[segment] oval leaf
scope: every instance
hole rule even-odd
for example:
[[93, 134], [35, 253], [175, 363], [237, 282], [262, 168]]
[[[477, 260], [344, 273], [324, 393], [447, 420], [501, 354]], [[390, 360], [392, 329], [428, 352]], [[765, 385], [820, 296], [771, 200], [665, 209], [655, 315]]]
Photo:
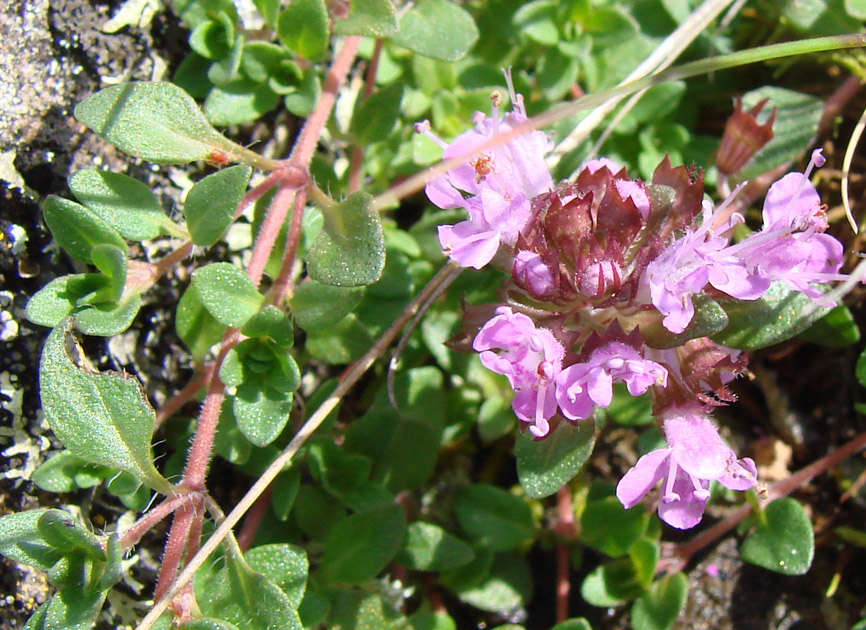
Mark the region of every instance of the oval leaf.
[[67, 199], [51, 195], [45, 201], [43, 212], [44, 219], [55, 240], [73, 259], [87, 263], [91, 263], [91, 252], [94, 247], [101, 244], [115, 245], [125, 253], [128, 251], [126, 243], [118, 232], [105, 221], [84, 206]]
[[217, 172], [207, 176], [198, 182], [190, 189], [184, 204], [184, 215], [193, 243], [200, 246], [210, 246], [217, 242], [231, 223], [235, 212], [245, 193], [252, 171], [250, 167], [243, 165], [237, 165]]
[[210, 314], [219, 322], [229, 327], [240, 327], [258, 311], [265, 299], [258, 292], [249, 277], [239, 268], [229, 263], [215, 263], [198, 269], [192, 275], [192, 286], [196, 291], [201, 302]]
[[114, 467], [128, 472], [147, 485], [165, 494], [171, 493], [171, 485], [154, 467], [150, 441], [154, 430], [155, 413], [146, 398], [137, 379], [124, 373], [98, 373], [75, 364], [67, 351], [67, 342], [71, 341], [74, 349], [81, 355], [76, 343], [70, 333], [71, 321], [67, 320], [64, 324], [54, 329], [46, 341], [40, 364], [40, 394], [45, 415], [58, 439], [74, 454], [92, 463]]
[[469, 484], [458, 489], [454, 506], [459, 523], [464, 530], [481, 544], [490, 549], [497, 550], [505, 550], [513, 548], [533, 538], [535, 530], [530, 507], [523, 499], [494, 486], [478, 484]]
[[109, 224], [125, 238], [137, 241], [156, 238], [160, 233], [161, 227], [178, 235], [179, 231], [164, 213], [161, 205], [149, 187], [142, 182], [126, 175], [94, 169], [77, 171], [68, 180], [69, 187], [77, 199], [90, 210]]
[[402, 543], [406, 529], [406, 516], [403, 507], [393, 504], [384, 504], [362, 511], [341, 520], [332, 527], [327, 536], [320, 574], [320, 579], [325, 582], [361, 583], [373, 578], [394, 558]]
[[48, 570], [61, 558], [62, 554], [52, 546], [43, 541], [37, 528], [40, 517], [52, 510], [44, 509], [38, 509], [5, 515], [0, 518], [0, 554], [17, 562], [43, 570]]
[[390, 0], [354, 0], [350, 3], [348, 16], [334, 21], [333, 32], [340, 35], [358, 35], [375, 38], [382, 38], [394, 35], [397, 30], [396, 9]]
[[554, 494], [576, 475], [592, 453], [595, 438], [594, 433], [594, 424], [590, 422], [582, 422], [575, 425], [564, 421], [548, 438], [535, 442], [528, 433], [520, 433], [516, 439], [515, 448], [518, 477], [522, 486], [530, 498], [541, 498]]
[[355, 309], [363, 297], [363, 292], [357, 288], [332, 286], [309, 279], [299, 286], [291, 301], [292, 313], [297, 324], [305, 330], [316, 330], [328, 327], [336, 324]]
[[829, 307], [816, 307], [812, 300], [800, 292], [790, 289], [783, 281], [775, 281], [760, 299], [751, 301], [725, 300], [718, 300], [718, 303], [728, 315], [729, 323], [725, 329], [711, 337], [713, 341], [725, 346], [742, 350], [755, 350], [782, 342], [802, 332], [830, 311]]
[[399, 29], [392, 39], [396, 43], [427, 57], [448, 61], [455, 61], [461, 58], [471, 49], [479, 35], [478, 30], [471, 15], [463, 8], [447, 0], [424, 0], [409, 10], [401, 17]]
[[397, 558], [398, 562], [411, 569], [422, 571], [439, 571], [462, 566], [473, 560], [474, 554], [470, 546], [449, 532], [437, 525], [420, 521], [409, 524], [403, 548]]
[[796, 500], [789, 498], [782, 498], [774, 501], [767, 506], [764, 512], [765, 521], [759, 524], [755, 531], [743, 542], [740, 551], [741, 556], [746, 561], [776, 572], [791, 575], [801, 575], [807, 572], [811, 565], [814, 554], [814, 534], [811, 523], [803, 508]]
[[281, 42], [303, 59], [318, 60], [327, 49], [329, 39], [328, 26], [329, 18], [326, 6], [323, 0], [293, 0], [280, 14], [277, 25], [277, 34]]
[[169, 82], [134, 82], [114, 85], [92, 95], [75, 107], [74, 116], [105, 140], [132, 156], [159, 163], [178, 164], [207, 159], [214, 148], [225, 150], [233, 145], [211, 126], [194, 101], [183, 89]]
[[688, 580], [684, 574], [680, 572], [665, 577], [653, 583], [645, 594], [638, 598], [631, 610], [632, 627], [636, 630], [667, 630], [672, 627], [686, 603], [688, 590]]
[[307, 255], [307, 270], [311, 278], [324, 284], [347, 287], [365, 286], [374, 283], [381, 277], [385, 264], [385, 252], [384, 235], [379, 216], [373, 209], [373, 197], [367, 193], [359, 192], [349, 196], [346, 200], [323, 211], [324, 217], [323, 228], [316, 237]]

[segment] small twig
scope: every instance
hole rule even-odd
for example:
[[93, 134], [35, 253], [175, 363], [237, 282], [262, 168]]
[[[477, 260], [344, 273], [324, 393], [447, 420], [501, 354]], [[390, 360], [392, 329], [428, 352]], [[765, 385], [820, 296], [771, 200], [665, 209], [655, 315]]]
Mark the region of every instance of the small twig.
[[188, 384], [180, 391], [163, 404], [156, 413], [154, 430], [158, 429], [165, 421], [181, 409], [187, 402], [193, 398], [198, 391], [211, 379], [213, 368], [213, 364], [209, 364], [199, 373], [194, 375]]
[[[561, 540], [557, 545], [556, 553], [557, 557], [556, 598], [556, 623], [561, 623], [569, 618], [570, 574], [570, 548]], [[575, 520], [570, 488], [567, 484], [557, 492], [557, 521], [555, 527], [558, 535], [563, 538], [572, 539], [575, 534]]]
[[320, 406], [300, 429], [289, 444], [261, 475], [246, 494], [222, 522], [193, 558], [189, 560], [183, 570], [169, 589], [156, 598], [154, 606], [138, 625], [136, 630], [148, 630], [201, 566], [264, 491], [289, 462], [344, 396], [385, 351], [427, 298], [459, 265], [451, 260], [439, 271], [362, 358], [358, 360], [346, 374], [334, 391]]
[[124, 550], [129, 549], [137, 544], [143, 535], [170, 514], [192, 500], [198, 498], [197, 493], [190, 492], [174, 495], [166, 499], [154, 508], [140, 517], [136, 522], [124, 531], [120, 538], [120, 545]]
[[302, 226], [307, 196], [306, 187], [297, 191], [294, 201], [294, 206], [287, 234], [281, 266], [278, 276], [269, 292], [268, 303], [278, 306], [287, 298], [293, 294], [293, 272]]
[[241, 550], [245, 551], [249, 549], [257, 532], [261, 522], [271, 503], [272, 487], [270, 484], [251, 507], [247, 514], [237, 538], [238, 544]]

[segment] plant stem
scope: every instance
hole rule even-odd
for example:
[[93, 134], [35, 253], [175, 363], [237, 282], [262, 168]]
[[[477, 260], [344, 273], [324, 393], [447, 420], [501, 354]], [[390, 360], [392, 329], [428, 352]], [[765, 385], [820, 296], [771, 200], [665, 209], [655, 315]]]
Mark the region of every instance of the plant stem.
[[129, 549], [137, 544], [143, 535], [170, 514], [192, 500], [197, 498], [197, 493], [187, 492], [189, 493], [177, 494], [166, 499], [154, 508], [140, 517], [134, 524], [124, 531], [120, 538], [120, 545], [125, 550]]
[[344, 396], [385, 351], [398, 335], [403, 326], [412, 318], [419, 307], [437, 287], [462, 267], [451, 260], [439, 271], [365, 354], [346, 373], [334, 391], [320, 406], [299, 430], [289, 444], [262, 474], [244, 496], [221, 523], [195, 556], [189, 560], [183, 570], [169, 589], [156, 598], [154, 606], [138, 625], [136, 630], [148, 630], [189, 580], [239, 521], [314, 432]]
[[[348, 180], [348, 193], [356, 192], [360, 189], [361, 179], [363, 168], [363, 147], [355, 145], [352, 150]], [[373, 53], [366, 72], [363, 94], [363, 100], [369, 99], [373, 93], [375, 88], [375, 79], [379, 61], [383, 45], [383, 39], [377, 39], [375, 45]]]
[[271, 503], [272, 487], [270, 484], [252, 506], [247, 514], [237, 538], [238, 544], [241, 550], [245, 551], [249, 549], [258, 530], [260, 523]]
[[[561, 541], [557, 545], [556, 553], [557, 557], [556, 598], [556, 623], [561, 623], [569, 618], [570, 574], [570, 551], [568, 545]], [[565, 485], [557, 493], [557, 520], [555, 528], [558, 535], [569, 540], [574, 538], [575, 532], [575, 522], [570, 485]]]
[[355, 58], [358, 46], [361, 40], [360, 36], [349, 36], [344, 39], [341, 47], [334, 59], [325, 81], [323, 90], [316, 108], [306, 121], [288, 160], [290, 163], [307, 167], [314, 153], [322, 129], [330, 116], [338, 92]]
[[[161, 600], [175, 579], [181, 562], [183, 558], [183, 553], [195, 513], [194, 509], [188, 503], [175, 512], [165, 548], [158, 578], [154, 594], [154, 600]], [[166, 604], [170, 603], [169, 599]]]
[[307, 192], [305, 188], [297, 191], [294, 201], [294, 206], [287, 234], [283, 257], [280, 271], [268, 295], [268, 303], [278, 306], [287, 298], [293, 294], [293, 271], [299, 242], [302, 229], [303, 217], [306, 205]]
[[212, 372], [215, 365], [211, 364], [205, 367], [198, 374], [194, 374], [193, 377], [185, 387], [163, 404], [156, 413], [154, 430], [158, 429], [162, 424], [166, 420], [182, 408], [212, 377]]

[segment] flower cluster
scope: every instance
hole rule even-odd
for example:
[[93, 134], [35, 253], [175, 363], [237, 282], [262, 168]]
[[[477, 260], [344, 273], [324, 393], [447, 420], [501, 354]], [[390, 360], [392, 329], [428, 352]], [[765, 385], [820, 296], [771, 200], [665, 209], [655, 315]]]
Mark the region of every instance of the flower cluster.
[[708, 303], [758, 300], [778, 281], [824, 306], [829, 302], [818, 285], [841, 279], [842, 246], [828, 233], [825, 209], [808, 178], [812, 168], [824, 164], [819, 151], [814, 152], [806, 173], [790, 173], [771, 186], [764, 203], [762, 229], [736, 242], [733, 229], [745, 219], [733, 209], [739, 188], [717, 207], [705, 199], [700, 175], [664, 160], [649, 182], [629, 178], [626, 170], [605, 157], [587, 162], [573, 181], [554, 185], [543, 159], [549, 143], [539, 131], [472, 153], [473, 149], [527, 118], [520, 98], [507, 81], [514, 111], [499, 117], [500, 96], [494, 93], [492, 117], [476, 114], [476, 127], [447, 144], [432, 135], [426, 122], [416, 127], [442, 145], [445, 157], [466, 156], [467, 162], [427, 184], [428, 199], [441, 208], [465, 208], [469, 220], [438, 228], [444, 253], [462, 265], [478, 268], [491, 264], [510, 275], [504, 294], [506, 300], [485, 323], [479, 322], [472, 346], [487, 369], [505, 376], [514, 392], [513, 411], [536, 440], [554, 435], [557, 422], [581, 422], [612, 402], [614, 383], [621, 382], [633, 397], [650, 391], [655, 415], [668, 447], [644, 454], [618, 484], [617, 495], [626, 509], [637, 504], [661, 481], [659, 516], [675, 528], [691, 528], [701, 520], [712, 480], [734, 490], [748, 490], [758, 482], [753, 460], [738, 458], [722, 440], [708, 413], [712, 407], [734, 400], [725, 386], [745, 369], [746, 354], [716, 343], [694, 324], [697, 311]]

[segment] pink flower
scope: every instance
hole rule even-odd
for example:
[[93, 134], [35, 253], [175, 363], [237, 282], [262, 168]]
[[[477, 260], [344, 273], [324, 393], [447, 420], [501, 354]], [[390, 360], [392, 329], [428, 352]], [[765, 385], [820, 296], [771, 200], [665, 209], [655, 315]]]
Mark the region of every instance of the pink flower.
[[738, 460], [732, 449], [725, 445], [711, 421], [696, 407], [673, 408], [663, 416], [663, 425], [668, 448], [655, 450], [641, 457], [620, 481], [617, 487], [617, 497], [626, 509], [636, 506], [662, 479], [661, 499], [658, 507], [659, 517], [674, 528], [687, 529], [700, 523], [709, 495], [709, 482], [714, 480], [733, 490], [746, 491], [756, 484], [757, 468], [750, 458]]
[[[453, 226], [439, 226], [439, 236], [444, 252], [462, 265], [481, 268], [492, 260], [502, 243], [512, 249], [518, 233], [530, 218], [530, 199], [552, 188], [553, 182], [543, 157], [551, 145], [543, 132], [533, 131], [478, 154], [468, 162], [431, 181], [425, 189], [429, 199], [440, 208], [466, 208], [471, 218]], [[501, 97], [496, 93], [492, 98], [492, 114], [490, 118], [479, 112], [474, 115], [475, 129], [462, 133], [449, 145], [431, 134], [429, 124], [425, 121], [416, 125], [416, 131], [423, 133], [444, 148], [443, 160], [466, 154], [498, 134], [509, 130], [527, 119], [522, 97], [514, 93], [509, 74], [505, 74], [514, 110], [500, 119], [498, 108]]]
[[560, 370], [565, 351], [550, 330], [536, 327], [533, 321], [524, 314], [514, 313], [510, 307], [503, 306], [496, 309], [496, 315], [483, 326], [473, 341], [473, 348], [479, 353], [482, 364], [492, 371], [506, 376], [515, 394], [512, 405], [516, 415], [523, 421], [531, 424], [529, 430], [535, 437], [544, 437], [549, 431], [549, 420], [557, 411], [555, 380]]
[[615, 381], [626, 383], [629, 393], [634, 396], [644, 394], [651, 385], [667, 383], [667, 370], [656, 362], [644, 359], [634, 347], [619, 341], [611, 341], [592, 351], [587, 362], [572, 365], [562, 370], [556, 378], [556, 397], [564, 416], [571, 420], [589, 419], [596, 405], [607, 408], [612, 399], [612, 386]]

